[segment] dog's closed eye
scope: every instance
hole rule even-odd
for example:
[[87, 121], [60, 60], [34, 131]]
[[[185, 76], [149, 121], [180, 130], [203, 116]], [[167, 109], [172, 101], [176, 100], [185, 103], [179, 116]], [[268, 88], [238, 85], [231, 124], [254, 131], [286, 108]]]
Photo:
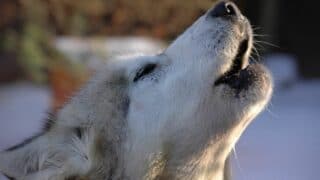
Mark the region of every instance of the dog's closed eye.
[[133, 80], [133, 82], [136, 82], [144, 77], [149, 74], [150, 74], [156, 69], [157, 65], [153, 63], [150, 63], [143, 66], [143, 67], [138, 70]]
[[79, 128], [75, 128], [74, 131], [77, 137], [80, 139], [83, 137], [82, 130], [82, 129], [78, 127]]

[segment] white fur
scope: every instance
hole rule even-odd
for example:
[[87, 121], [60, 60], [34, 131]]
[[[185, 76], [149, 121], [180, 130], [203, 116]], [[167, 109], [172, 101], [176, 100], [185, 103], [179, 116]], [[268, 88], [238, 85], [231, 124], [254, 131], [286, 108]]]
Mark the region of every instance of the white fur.
[[[201, 17], [162, 53], [154, 56], [137, 56], [128, 58], [124, 61], [116, 61], [111, 63], [93, 78], [59, 113], [56, 121], [48, 132], [21, 148], [13, 151], [4, 152], [0, 154], [0, 171], [19, 179], [61, 179], [73, 175], [94, 179], [160, 179], [207, 179], [222, 180], [226, 160], [230, 151], [246, 127], [251, 121], [266, 105], [271, 95], [271, 84], [269, 74], [263, 70], [256, 81], [247, 89], [241, 91], [239, 97], [235, 97], [234, 92], [228, 85], [214, 86], [214, 82], [230, 68], [240, 43], [243, 37], [243, 24], [248, 23], [242, 16], [241, 22], [236, 23], [219, 18], [211, 20], [206, 14]], [[132, 82], [136, 73], [146, 63], [157, 63], [157, 68], [153, 73], [138, 81]], [[73, 128], [80, 128], [83, 134], [80, 138], [74, 135]], [[127, 101], [129, 109], [125, 112], [124, 105]]]

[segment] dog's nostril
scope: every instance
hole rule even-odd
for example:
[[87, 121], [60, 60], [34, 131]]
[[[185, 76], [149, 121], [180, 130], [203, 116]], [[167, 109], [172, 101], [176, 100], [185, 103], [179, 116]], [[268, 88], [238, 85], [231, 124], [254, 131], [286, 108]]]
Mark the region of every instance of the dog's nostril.
[[235, 5], [231, 3], [226, 3], [225, 8], [226, 6], [227, 14], [230, 15], [236, 15]]
[[238, 10], [237, 9], [236, 5], [234, 3], [230, 2], [221, 2], [213, 8], [209, 14], [214, 17], [221, 17], [237, 15]]

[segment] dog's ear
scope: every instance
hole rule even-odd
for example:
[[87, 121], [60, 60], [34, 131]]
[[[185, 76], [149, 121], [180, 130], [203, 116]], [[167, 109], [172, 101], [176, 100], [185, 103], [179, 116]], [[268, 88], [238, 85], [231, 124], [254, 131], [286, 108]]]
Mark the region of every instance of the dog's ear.
[[20, 145], [3, 152], [0, 152], [0, 172], [9, 177], [15, 179], [30, 179], [36, 180], [57, 179], [61, 179], [75, 175], [82, 175], [88, 172], [91, 165], [91, 161], [89, 156], [90, 152], [89, 137], [87, 130], [75, 129], [65, 129], [63, 130], [54, 130], [38, 136]]

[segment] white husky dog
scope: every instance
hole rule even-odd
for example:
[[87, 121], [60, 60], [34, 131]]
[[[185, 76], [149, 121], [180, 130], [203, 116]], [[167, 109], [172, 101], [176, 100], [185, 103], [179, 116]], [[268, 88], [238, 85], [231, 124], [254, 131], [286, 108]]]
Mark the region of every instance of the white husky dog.
[[148, 180], [161, 179], [200, 179], [226, 180], [226, 161], [230, 152], [238, 139], [247, 126], [263, 109], [269, 101], [272, 91], [272, 85], [270, 75], [261, 64], [248, 64], [252, 46], [252, 30], [248, 21], [233, 3], [222, 1], [202, 16], [167, 48], [161, 54], [153, 56], [137, 56], [111, 62], [61, 109], [54, 120], [50, 121], [50, 127], [40, 134], [17, 146], [0, 153], [0, 171], [12, 179], [35, 180], [85, 179], [96, 180], [114, 180], [118, 179], [137, 180], [144, 179]]

